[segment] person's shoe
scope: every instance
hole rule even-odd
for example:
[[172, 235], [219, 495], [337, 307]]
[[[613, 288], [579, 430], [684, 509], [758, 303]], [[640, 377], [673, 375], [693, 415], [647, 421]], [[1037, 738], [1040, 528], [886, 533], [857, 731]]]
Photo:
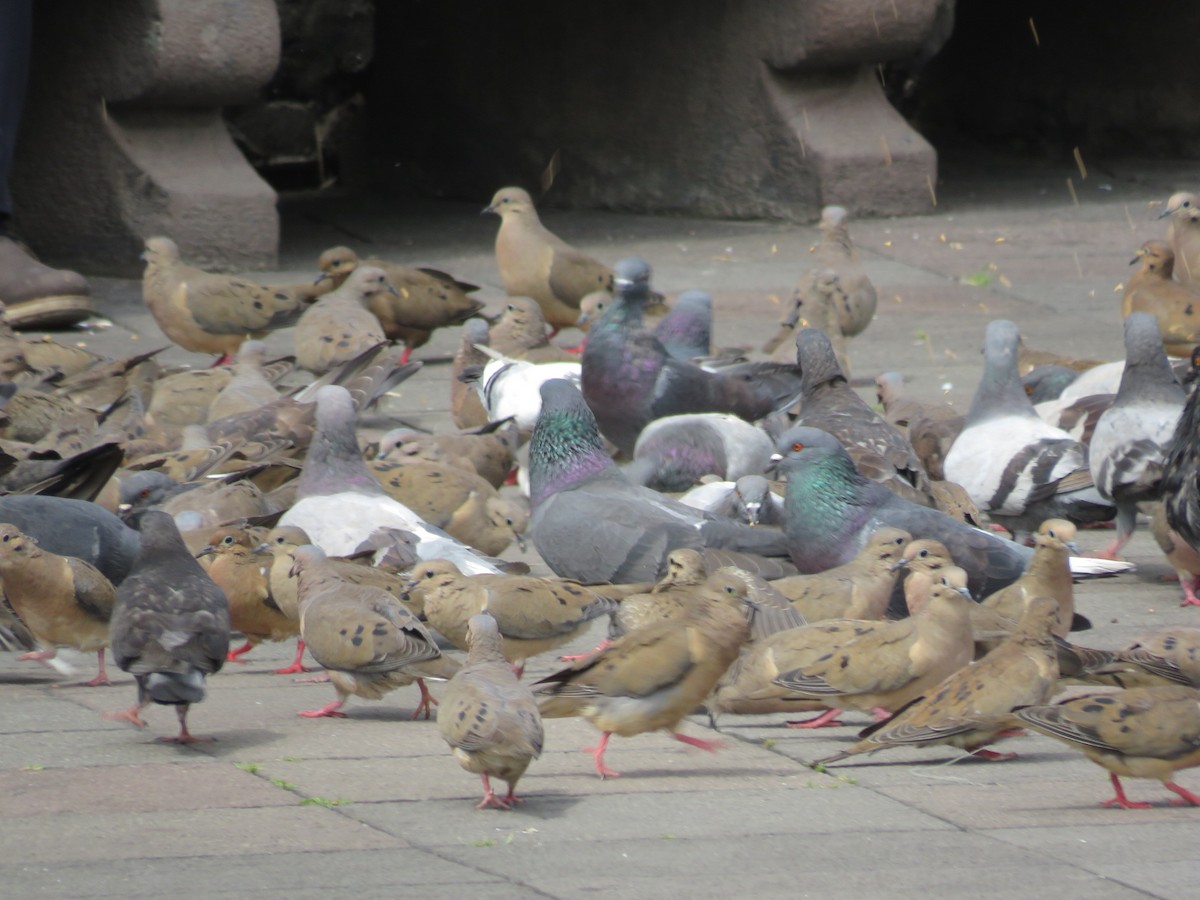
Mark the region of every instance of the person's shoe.
[[22, 246], [10, 238], [0, 236], [0, 299], [6, 306], [6, 318], [11, 327], [18, 330], [67, 327], [89, 317], [94, 311], [89, 285], [84, 277], [72, 271], [51, 269], [31, 257]]

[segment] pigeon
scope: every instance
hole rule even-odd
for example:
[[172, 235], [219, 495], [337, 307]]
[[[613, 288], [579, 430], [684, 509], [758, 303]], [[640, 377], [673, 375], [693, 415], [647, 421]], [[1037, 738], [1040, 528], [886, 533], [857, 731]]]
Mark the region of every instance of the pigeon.
[[596, 770], [601, 778], [620, 776], [604, 764], [604, 753], [612, 733], [626, 737], [661, 729], [669, 731], [676, 740], [713, 752], [721, 745], [677, 732], [681, 720], [705, 698], [734, 660], [751, 635], [747, 610], [749, 586], [732, 572], [711, 577], [692, 599], [688, 609], [681, 617], [649, 624], [622, 637], [609, 646], [533, 684], [543, 718], [582, 716], [603, 733], [597, 746], [584, 750], [594, 757]]
[[986, 328], [984, 370], [964, 427], [945, 459], [945, 478], [962, 485], [981, 510], [1023, 540], [1046, 518], [1064, 518], [1079, 524], [1111, 520], [1116, 509], [1097, 492], [1088, 469], [1087, 447], [1039, 418], [1021, 386], [1016, 366], [1017, 327], [1007, 320], [993, 320]]
[[238, 349], [233, 376], [212, 401], [207, 414], [209, 421], [244, 412], [248, 412], [278, 400], [280, 396], [272, 380], [264, 370], [267, 348], [265, 343], [256, 340], [244, 342]]
[[1175, 278], [1184, 283], [1200, 282], [1200, 198], [1190, 192], [1177, 192], [1169, 198], [1160, 218], [1169, 217], [1167, 240], [1175, 257]]
[[1115, 503], [1117, 532], [1113, 542], [1096, 555], [1115, 560], [1134, 532], [1139, 503], [1158, 499], [1161, 495], [1163, 471], [1168, 447], [1183, 410], [1186, 396], [1171, 370], [1159, 336], [1157, 321], [1148, 313], [1131, 313], [1124, 320], [1126, 355], [1125, 368], [1115, 402], [1098, 420], [1089, 447], [1091, 474], [1101, 496]]
[[[544, 741], [543, 727], [535, 698], [529, 688], [522, 684], [507, 664], [501, 652], [501, 638], [495, 619], [485, 612], [469, 618], [468, 625], [469, 652], [465, 665], [452, 677], [443, 694], [437, 714], [437, 729], [464, 770], [480, 774], [485, 793], [477, 808], [509, 809], [523, 800], [515, 795], [516, 785], [532, 761], [540, 756]], [[503, 779], [509, 787], [507, 795], [501, 798], [492, 790], [490, 776]]]
[[637, 257], [620, 260], [615, 269], [613, 301], [591, 328], [581, 357], [583, 393], [594, 413], [602, 433], [627, 456], [631, 456], [638, 436], [649, 421], [669, 415], [709, 412], [731, 413], [751, 422], [792, 404], [799, 392], [799, 379], [794, 367], [775, 363], [742, 363], [711, 373], [692, 363], [671, 358], [655, 336], [643, 328], [643, 311], [651, 297], [650, 265]]
[[95, 567], [82, 560], [48, 552], [29, 536], [9, 524], [0, 524], [0, 576], [3, 580], [4, 600], [42, 649], [24, 654], [20, 659], [33, 659], [48, 663], [54, 659], [59, 646], [97, 654], [99, 670], [97, 676], [84, 684], [89, 687], [109, 684], [105, 667], [105, 650], [109, 642], [109, 624], [116, 598], [114, 587]]
[[262, 285], [241, 277], [210, 273], [183, 264], [175, 241], [160, 236], [146, 239], [143, 257], [147, 265], [143, 277], [143, 298], [165, 336], [184, 349], [194, 352], [221, 355], [218, 364], [232, 361], [232, 355], [247, 338], [262, 338], [270, 331], [293, 324], [321, 291], [312, 287], [291, 288]]
[[119, 518], [96, 504], [80, 500], [34, 495], [0, 495], [0, 522], [9, 523], [34, 538], [44, 550], [58, 555], [78, 558], [90, 564], [115, 585], [119, 585], [132, 569], [140, 551], [140, 535]]
[[132, 571], [117, 588], [116, 603], [110, 623], [111, 652], [118, 667], [134, 675], [138, 690], [137, 703], [126, 711], [106, 714], [108, 718], [127, 721], [140, 728], [146, 726], [139, 713], [150, 702], [175, 706], [181, 729], [178, 737], [159, 739], [183, 744], [211, 739], [192, 736], [188, 731], [186, 717], [190, 706], [204, 699], [206, 676], [221, 670], [229, 649], [230, 618], [226, 596], [188, 551], [172, 518], [165, 512], [150, 510], [135, 514], [142, 545]]
[[370, 348], [386, 340], [382, 326], [367, 306], [377, 295], [397, 293], [381, 269], [365, 266], [354, 270], [341, 287], [324, 296], [303, 313], [293, 332], [295, 355], [298, 365], [319, 374], [351, 360]]
[[1150, 808], [1153, 804], [1128, 800], [1119, 776], [1156, 778], [1179, 797], [1172, 805], [1200, 806], [1200, 796], [1170, 780], [1175, 772], [1200, 765], [1200, 691], [1190, 687], [1175, 685], [1122, 690], [1073, 697], [1056, 705], [1019, 707], [1014, 714], [1027, 727], [1081, 750], [1092, 761], [1109, 770], [1116, 797], [1102, 803], [1104, 807], [1131, 809]]
[[684, 361], [712, 355], [712, 331], [713, 325], [712, 296], [704, 291], [692, 290], [680, 293], [670, 310], [656, 325], [654, 333], [668, 354], [673, 358]]
[[1166, 510], [1166, 520], [1169, 527], [1193, 549], [1200, 548], [1200, 445], [1197, 440], [1200, 435], [1200, 391], [1193, 390], [1188, 397], [1169, 444], [1160, 487]]
[[761, 475], [769, 466], [774, 446], [769, 436], [762, 430], [736, 416], [719, 413], [696, 413], [664, 417], [650, 422], [639, 436], [634, 449], [633, 460], [624, 470], [630, 480], [664, 492], [686, 491], [707, 474], [735, 482], [744, 475]]
[[472, 372], [481, 370], [490, 359], [479, 347], [488, 344], [488, 322], [479, 318], [473, 318], [464, 323], [460, 337], [460, 345], [453, 358], [452, 370], [450, 410], [455, 425], [462, 429], [478, 427], [488, 423], [489, 418], [480, 396], [474, 386], [474, 378], [469, 381], [463, 375], [469, 368]]
[[489, 421], [512, 419], [523, 435], [531, 434], [541, 409], [539, 387], [550, 379], [565, 379], [579, 384], [581, 376], [581, 364], [577, 362], [536, 363], [499, 356], [488, 347], [479, 347], [490, 359], [480, 372], [467, 367], [462, 377], [473, 383]]
[[549, 342], [545, 319], [537, 302], [527, 297], [509, 297], [498, 320], [489, 329], [486, 342], [489, 347], [508, 358], [524, 360], [535, 363], [573, 361], [571, 352]]
[[479, 286], [459, 281], [437, 269], [408, 267], [372, 258], [361, 260], [351, 248], [338, 246], [321, 253], [318, 264], [323, 276], [317, 283], [321, 285], [326, 277], [339, 288], [354, 270], [364, 267], [381, 269], [394, 291], [373, 293], [368, 299], [367, 307], [375, 315], [387, 339], [403, 341], [405, 348], [400, 363], [407, 363], [413, 350], [426, 344], [435, 329], [461, 323], [480, 312], [485, 305], [467, 295], [477, 290]]
[[[834, 437], [816, 429], [795, 430], [792, 448], [779, 464], [780, 471], [787, 476], [784, 531], [788, 538], [791, 558], [801, 572], [819, 572], [850, 561], [878, 527], [889, 526], [904, 529], [916, 539], [926, 538], [938, 540], [948, 548], [955, 562], [969, 573], [971, 594], [983, 598], [1019, 578], [1033, 554], [1030, 549], [986, 531], [965, 524], [948, 515], [907, 501], [859, 474], [845, 449]], [[1131, 564], [1071, 557], [1073, 574], [1111, 574], [1131, 568]]]
[[[801, 411], [794, 424], [824, 430], [841, 441], [862, 472], [870, 471], [876, 480], [899, 491], [910, 499], [927, 501], [929, 490], [928, 478], [908, 441], [864, 402], [849, 385], [836, 360], [828, 337], [816, 328], [804, 328], [796, 334], [797, 361], [802, 373]], [[788, 442], [786, 433], [777, 439], [777, 446], [785, 453]]]
[[496, 213], [502, 219], [495, 243], [496, 261], [505, 290], [511, 296], [527, 296], [535, 300], [541, 308], [546, 322], [552, 327], [551, 338], [562, 328], [574, 326], [579, 316], [580, 302], [588, 294], [598, 290], [611, 290], [613, 273], [608, 267], [563, 241], [543, 226], [529, 194], [521, 188], [507, 187], [498, 190], [483, 213]]
[[783, 522], [783, 496], [774, 492], [770, 481], [762, 475], [744, 475], [735, 482], [717, 481], [699, 484], [678, 498], [685, 505], [716, 515], [730, 517], [749, 525], [763, 525], [781, 526]]
[[1156, 319], [1159, 334], [1167, 354], [1174, 357], [1189, 357], [1193, 348], [1200, 344], [1200, 286], [1195, 278], [1178, 281], [1174, 280], [1175, 256], [1169, 245], [1160, 241], [1148, 241], [1142, 244], [1131, 264], [1141, 263], [1139, 269], [1129, 279], [1123, 294], [1122, 315], [1126, 317], [1135, 312], [1151, 313]]
[[1022, 385], [1030, 399], [1036, 406], [1044, 402], [1058, 399], [1064, 390], [1078, 378], [1080, 372], [1067, 366], [1049, 364], [1039, 366], [1022, 375], [1021, 379]]
[[706, 547], [767, 556], [785, 555], [783, 534], [760, 527], [751, 527], [696, 511], [647, 488], [630, 483], [603, 449], [594, 417], [576, 386], [564, 380], [551, 380], [541, 386], [542, 410], [530, 444], [531, 537], [544, 562], [558, 575], [585, 583], [624, 583], [654, 581], [662, 574], [668, 552], [680, 548], [702, 549]]

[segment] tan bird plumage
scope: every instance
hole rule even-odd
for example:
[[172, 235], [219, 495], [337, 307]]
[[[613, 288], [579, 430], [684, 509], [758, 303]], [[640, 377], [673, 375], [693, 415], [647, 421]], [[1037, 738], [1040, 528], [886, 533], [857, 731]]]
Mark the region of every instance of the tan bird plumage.
[[1163, 212], [1159, 217], [1169, 217], [1167, 241], [1176, 259], [1176, 277], [1183, 283], [1200, 282], [1200, 198], [1189, 192], [1177, 192], [1170, 197]]
[[1140, 263], [1138, 270], [1128, 279], [1122, 298], [1122, 317], [1134, 312], [1148, 312], [1156, 317], [1166, 353], [1171, 356], [1186, 358], [1200, 341], [1200, 278], [1176, 281], [1175, 254], [1166, 243], [1159, 241], [1148, 241], [1142, 244], [1131, 264]]
[[377, 295], [397, 293], [381, 269], [365, 266], [355, 269], [340, 287], [320, 299], [303, 313], [293, 332], [294, 351], [298, 365], [315, 373], [323, 373], [352, 359], [387, 339], [377, 318], [367, 307]]
[[529, 297], [510, 296], [499, 318], [489, 329], [488, 345], [494, 350], [510, 358], [528, 360], [535, 363], [569, 361], [578, 361], [578, 356], [549, 342], [545, 318], [538, 303]]
[[1053, 630], [1054, 635], [1065, 638], [1070, 631], [1074, 613], [1074, 593], [1069, 561], [1070, 545], [1077, 533], [1076, 525], [1065, 520], [1052, 519], [1042, 522], [1034, 536], [1035, 548], [1033, 557], [1026, 572], [1016, 581], [982, 600], [983, 605], [1014, 621], [1018, 621], [1033, 597], [1045, 596], [1054, 598], [1059, 603], [1058, 620]]
[[1151, 518], [1151, 530], [1153, 537], [1177, 576], [1184, 595], [1181, 606], [1200, 606], [1200, 598], [1196, 595], [1200, 587], [1200, 555], [1171, 528], [1166, 517], [1165, 504], [1158, 502]]
[[208, 569], [209, 575], [225, 593], [228, 601], [231, 629], [241, 633], [246, 639], [245, 646], [229, 651], [228, 661], [241, 662], [240, 657], [265, 640], [275, 642], [287, 640], [299, 635], [299, 622], [283, 613], [271, 595], [268, 571], [272, 561], [272, 556], [258, 552], [260, 547], [265, 550], [268, 545], [259, 545], [251, 549], [234, 540], [209, 545], [200, 552], [213, 557]]

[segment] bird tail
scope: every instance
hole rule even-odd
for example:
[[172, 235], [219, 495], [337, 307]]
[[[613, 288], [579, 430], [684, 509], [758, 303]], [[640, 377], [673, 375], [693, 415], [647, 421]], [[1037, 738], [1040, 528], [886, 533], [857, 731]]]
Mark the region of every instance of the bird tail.
[[193, 704], [202, 701], [205, 695], [205, 673], [198, 668], [190, 667], [184, 672], [153, 672], [139, 678], [139, 683], [144, 695], [154, 702], [161, 704]]

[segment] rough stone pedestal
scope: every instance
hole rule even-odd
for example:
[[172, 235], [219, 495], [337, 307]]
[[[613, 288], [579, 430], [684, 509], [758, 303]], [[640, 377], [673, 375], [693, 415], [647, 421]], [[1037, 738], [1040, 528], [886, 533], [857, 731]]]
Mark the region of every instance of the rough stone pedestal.
[[936, 152], [887, 104], [876, 73], [880, 63], [926, 53], [946, 0], [621, 0], [563, 3], [559, 0], [476, 1], [447, 4], [379, 4], [376, 55], [369, 113], [381, 176], [409, 187], [483, 199], [508, 182], [536, 189], [539, 175], [556, 150], [563, 164], [546, 203], [697, 213], [717, 216], [813, 219], [824, 204], [838, 203], [856, 213], [903, 214], [930, 210], [936, 173]]
[[136, 273], [144, 238], [154, 234], [171, 235], [190, 262], [233, 269], [274, 267], [279, 233], [274, 191], [251, 169], [229, 137], [219, 108], [252, 97], [273, 73], [278, 63], [280, 40], [274, 0], [40, 0], [35, 5], [34, 65], [12, 183], [22, 235], [45, 259], [95, 272]]

